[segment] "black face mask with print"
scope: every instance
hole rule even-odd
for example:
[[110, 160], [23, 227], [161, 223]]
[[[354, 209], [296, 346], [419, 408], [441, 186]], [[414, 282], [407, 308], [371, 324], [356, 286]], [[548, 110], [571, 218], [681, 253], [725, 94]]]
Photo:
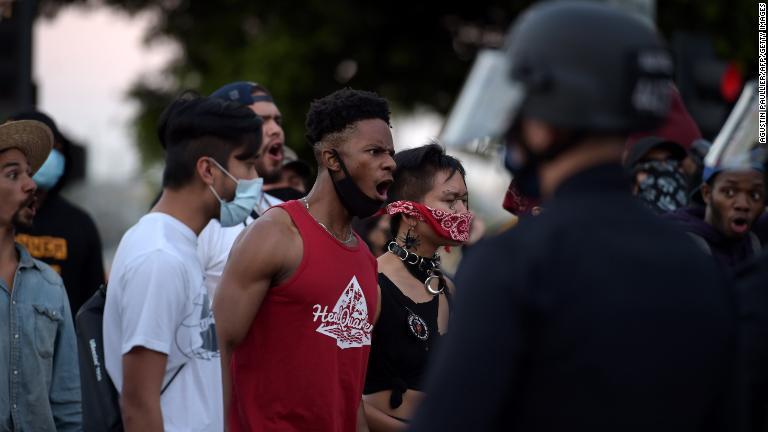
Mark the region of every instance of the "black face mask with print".
[[688, 205], [687, 180], [681, 170], [678, 161], [649, 161], [636, 164], [633, 170], [636, 179], [639, 174], [642, 178], [636, 180], [637, 190], [636, 195], [650, 208], [658, 214], [669, 213]]
[[366, 218], [377, 212], [383, 206], [384, 202], [379, 200], [368, 197], [356, 184], [350, 175], [338, 152], [334, 149], [333, 151], [341, 167], [345, 177], [343, 179], [333, 182], [336, 192], [344, 206], [351, 215], [361, 218]]

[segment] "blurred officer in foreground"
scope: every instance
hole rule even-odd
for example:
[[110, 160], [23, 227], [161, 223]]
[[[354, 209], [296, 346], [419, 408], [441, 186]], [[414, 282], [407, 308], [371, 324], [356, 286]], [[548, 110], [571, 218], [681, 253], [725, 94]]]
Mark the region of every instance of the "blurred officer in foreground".
[[619, 161], [627, 134], [652, 126], [667, 113], [672, 62], [653, 28], [611, 6], [581, 2], [553, 2], [537, 5], [522, 15], [512, 29], [504, 50], [482, 53], [444, 130], [443, 142], [455, 145], [480, 136], [504, 136], [507, 144], [506, 164], [527, 196], [540, 192], [547, 210], [535, 218], [523, 218], [517, 228], [477, 244], [464, 259], [457, 275], [457, 311], [446, 342], [436, 359], [423, 406], [413, 422], [414, 431], [512, 430], [517, 431], [675, 431], [726, 430], [722, 423], [728, 405], [736, 347], [733, 302], [723, 278], [690, 239], [668, 227], [633, 197]]

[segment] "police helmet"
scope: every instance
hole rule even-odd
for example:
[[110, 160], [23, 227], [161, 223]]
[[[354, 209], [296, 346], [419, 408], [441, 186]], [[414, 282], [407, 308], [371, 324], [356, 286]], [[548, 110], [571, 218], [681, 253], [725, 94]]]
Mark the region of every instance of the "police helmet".
[[624, 133], [651, 128], [664, 118], [669, 106], [673, 65], [671, 56], [656, 32], [648, 23], [613, 6], [583, 1], [558, 1], [535, 5], [518, 18], [512, 26], [502, 50], [485, 50], [480, 53], [441, 134], [441, 141], [450, 146], [463, 145], [474, 139], [486, 137], [500, 137], [522, 116], [538, 119], [558, 128], [594, 132]]

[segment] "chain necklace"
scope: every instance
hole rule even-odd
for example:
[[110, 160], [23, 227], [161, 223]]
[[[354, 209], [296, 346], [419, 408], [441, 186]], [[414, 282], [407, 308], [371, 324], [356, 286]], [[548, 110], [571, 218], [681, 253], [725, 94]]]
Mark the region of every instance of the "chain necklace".
[[353, 232], [351, 228], [346, 240], [343, 239], [338, 235], [327, 227], [309, 212], [309, 206], [308, 202], [307, 197], [299, 198], [299, 201], [303, 202], [308, 213], [315, 221], [318, 224], [337, 240], [344, 244], [349, 244], [354, 240], [354, 236]]

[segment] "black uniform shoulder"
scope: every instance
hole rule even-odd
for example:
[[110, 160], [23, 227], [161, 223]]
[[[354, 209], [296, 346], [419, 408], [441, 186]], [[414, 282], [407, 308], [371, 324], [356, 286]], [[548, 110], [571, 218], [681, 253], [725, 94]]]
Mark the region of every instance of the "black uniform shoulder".
[[494, 299], [524, 297], [524, 291], [530, 287], [529, 281], [531, 272], [538, 268], [547, 249], [546, 232], [535, 225], [520, 224], [515, 227], [499, 234], [486, 237], [473, 246], [464, 256], [456, 275], [455, 281], [459, 298], [469, 293], [473, 296], [488, 296]]
[[768, 290], [764, 289], [768, 286], [768, 250], [748, 263], [738, 268], [735, 272], [735, 276], [743, 313], [748, 315], [757, 310], [761, 313], [768, 314]]

